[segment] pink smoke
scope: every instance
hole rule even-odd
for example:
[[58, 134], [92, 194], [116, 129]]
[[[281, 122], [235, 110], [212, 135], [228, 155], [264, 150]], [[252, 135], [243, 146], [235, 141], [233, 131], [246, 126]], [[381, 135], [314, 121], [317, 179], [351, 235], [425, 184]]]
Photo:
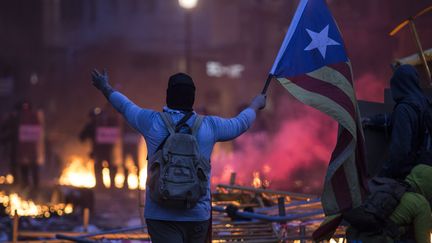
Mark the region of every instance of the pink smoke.
[[[273, 135], [265, 129], [257, 132], [250, 131], [237, 138], [234, 143], [235, 149], [225, 149], [221, 148], [215, 149], [212, 158], [213, 173], [212, 180], [213, 186], [220, 183], [229, 183], [231, 172], [237, 172], [236, 183], [251, 186], [254, 172], [260, 172], [261, 179], [269, 180], [271, 189], [277, 189], [319, 194], [321, 192], [327, 165], [336, 142], [337, 123], [326, 115], [291, 98], [283, 97], [278, 103], [275, 115], [271, 122], [271, 126], [277, 126]], [[356, 80], [355, 85], [357, 99], [378, 102], [382, 102], [385, 86], [384, 82], [372, 74], [365, 74]]]
[[[250, 186], [253, 178], [253, 172], [260, 172], [261, 178], [270, 181], [270, 188], [310, 193], [320, 193], [328, 161], [335, 144], [337, 124], [328, 117], [320, 112], [291, 99], [284, 98], [278, 103], [282, 108], [280, 112], [290, 113], [287, 116], [281, 113], [281, 117], [287, 117], [279, 124], [279, 129], [272, 135], [267, 131], [248, 132], [236, 139], [235, 144], [238, 149], [231, 152], [222, 150], [218, 150], [213, 153], [212, 160], [213, 172], [212, 181], [213, 185], [220, 183], [228, 184], [231, 172], [237, 172], [236, 183]], [[274, 126], [279, 122], [274, 121]]]
[[[234, 143], [234, 149], [224, 149], [220, 147], [215, 150], [212, 157], [213, 176], [212, 181], [213, 186], [220, 183], [228, 184], [232, 172], [237, 172], [236, 183], [251, 186], [254, 172], [259, 172], [262, 180], [269, 180], [271, 189], [277, 189], [308, 193], [320, 194], [329, 159], [336, 143], [337, 123], [326, 115], [291, 98], [284, 97], [276, 103], [278, 108], [271, 120], [271, 126], [279, 126], [273, 134], [265, 130], [256, 132], [250, 131], [237, 138]], [[358, 99], [378, 102], [382, 102], [385, 85], [383, 81], [371, 74], [365, 74], [355, 81], [356, 94]]]
[[358, 99], [376, 102], [383, 102], [384, 98], [385, 81], [384, 83], [382, 79], [381, 79], [374, 75], [370, 73], [368, 73], [361, 76], [356, 80], [355, 84], [356, 94]]

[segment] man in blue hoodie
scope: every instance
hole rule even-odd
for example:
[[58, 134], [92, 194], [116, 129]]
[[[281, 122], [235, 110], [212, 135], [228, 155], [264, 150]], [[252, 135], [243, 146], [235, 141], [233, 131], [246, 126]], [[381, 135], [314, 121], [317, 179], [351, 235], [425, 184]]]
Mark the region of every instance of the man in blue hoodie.
[[364, 126], [379, 129], [385, 129], [386, 133], [390, 130], [389, 158], [384, 164], [379, 175], [403, 180], [413, 167], [426, 158], [421, 157], [425, 140], [426, 125], [424, 117], [429, 106], [429, 102], [423, 93], [419, 85], [419, 76], [415, 68], [409, 65], [402, 65], [396, 69], [390, 81], [391, 94], [396, 104], [391, 115], [385, 114], [380, 114], [370, 117], [363, 118], [362, 122]]
[[[177, 209], [165, 207], [150, 199], [150, 194], [147, 187], [146, 194], [145, 216], [148, 229], [152, 242], [205, 242], [210, 222], [211, 203], [210, 196], [210, 180], [209, 180], [206, 194], [200, 198], [196, 205], [189, 209]], [[112, 88], [109, 84], [106, 72], [100, 73], [95, 69], [92, 73], [93, 85], [101, 91], [117, 111], [121, 113], [129, 124], [144, 136], [147, 146], [149, 159], [153, 156], [169, 133], [159, 112], [141, 108], [136, 105], [125, 96]], [[265, 95], [257, 95], [252, 101], [250, 105], [235, 117], [228, 119], [215, 116], [205, 116], [196, 136], [200, 154], [209, 161], [212, 150], [216, 142], [232, 140], [247, 130], [252, 124], [255, 119], [257, 111], [265, 107], [266, 99]], [[177, 73], [169, 78], [166, 100], [167, 106], [163, 107], [163, 112], [169, 115], [176, 125], [187, 113], [194, 113], [186, 122], [191, 128], [197, 118], [197, 114], [192, 110], [195, 98], [195, 86], [191, 77], [183, 73]]]
[[424, 137], [426, 129], [423, 117], [428, 107], [428, 102], [419, 85], [419, 75], [413, 66], [409, 65], [402, 65], [395, 71], [390, 83], [391, 93], [393, 98], [396, 103], [391, 116], [391, 139], [389, 149], [389, 159], [384, 165], [382, 175], [399, 179], [403, 179], [409, 174], [411, 170], [418, 162], [419, 152], [424, 141]]

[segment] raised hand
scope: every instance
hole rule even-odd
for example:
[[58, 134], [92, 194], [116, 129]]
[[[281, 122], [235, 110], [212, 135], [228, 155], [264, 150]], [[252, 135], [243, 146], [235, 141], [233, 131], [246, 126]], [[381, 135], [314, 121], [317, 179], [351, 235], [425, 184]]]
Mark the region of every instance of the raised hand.
[[109, 81], [108, 75], [105, 69], [104, 69], [102, 75], [99, 71], [95, 69], [91, 72], [92, 84], [98, 89], [109, 99], [110, 94], [114, 91], [112, 87], [110, 86]]
[[109, 86], [109, 79], [106, 71], [104, 68], [102, 75], [99, 71], [95, 69], [91, 72], [92, 80], [92, 84], [97, 88], [100, 90], [101, 90], [107, 86]]

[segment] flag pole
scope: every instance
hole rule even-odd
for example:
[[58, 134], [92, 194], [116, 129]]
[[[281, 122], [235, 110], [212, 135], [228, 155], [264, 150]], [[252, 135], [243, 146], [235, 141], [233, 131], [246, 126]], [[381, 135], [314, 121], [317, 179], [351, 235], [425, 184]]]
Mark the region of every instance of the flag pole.
[[270, 83], [273, 77], [273, 75], [271, 74], [269, 74], [266, 81], [262, 91], [262, 92], [260, 93], [265, 95], [268, 89]]

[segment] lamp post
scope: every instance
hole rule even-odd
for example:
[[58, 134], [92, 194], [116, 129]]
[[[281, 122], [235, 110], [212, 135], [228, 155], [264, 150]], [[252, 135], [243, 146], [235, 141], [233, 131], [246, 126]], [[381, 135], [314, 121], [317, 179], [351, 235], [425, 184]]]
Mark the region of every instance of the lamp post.
[[415, 19], [419, 17], [428, 12], [432, 11], [432, 5], [431, 5], [418, 13], [414, 16], [408, 18], [401, 23], [392, 30], [388, 35], [393, 36], [397, 33], [403, 28], [407, 25], [409, 24], [411, 30], [414, 37], [415, 45], [416, 43], [419, 53], [419, 58], [422, 63], [423, 63], [427, 77], [429, 82], [429, 86], [432, 86], [432, 79], [431, 72], [430, 70], [422, 47], [420, 41], [414, 22]]
[[191, 39], [192, 35], [191, 16], [192, 8], [193, 10], [196, 6], [199, 0], [179, 0], [179, 4], [185, 11], [185, 36], [184, 40], [185, 54], [185, 67], [186, 73], [190, 73], [191, 65], [191, 46], [192, 42]]

